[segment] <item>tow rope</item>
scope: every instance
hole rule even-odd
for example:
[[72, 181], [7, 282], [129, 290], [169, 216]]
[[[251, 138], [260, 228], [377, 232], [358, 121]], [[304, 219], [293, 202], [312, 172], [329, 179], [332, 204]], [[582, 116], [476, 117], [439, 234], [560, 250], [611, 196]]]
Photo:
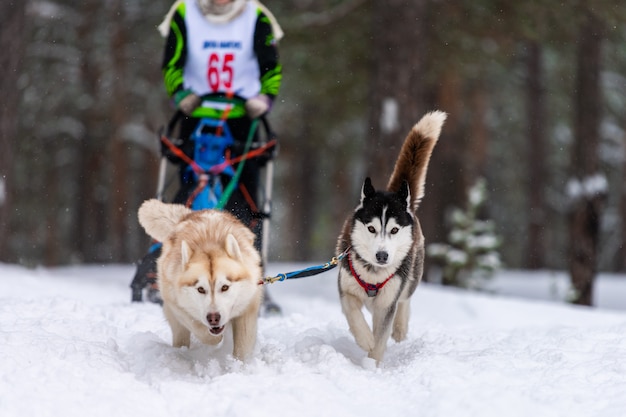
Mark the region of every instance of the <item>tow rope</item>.
[[343, 258], [348, 254], [350, 248], [349, 246], [346, 250], [337, 256], [332, 258], [330, 261], [323, 264], [302, 269], [286, 273], [281, 273], [275, 276], [263, 278], [259, 280], [259, 285], [270, 284], [287, 280], [312, 276], [328, 271], [336, 267]]
[[[233, 193], [235, 188], [239, 182], [239, 179], [243, 170], [245, 159], [243, 159], [238, 165], [235, 174], [230, 181], [224, 190], [220, 198], [216, 207], [218, 209], [223, 209]], [[246, 155], [250, 150], [251, 144], [254, 137], [259, 120], [258, 117], [252, 121], [246, 142], [244, 148], [243, 155]]]

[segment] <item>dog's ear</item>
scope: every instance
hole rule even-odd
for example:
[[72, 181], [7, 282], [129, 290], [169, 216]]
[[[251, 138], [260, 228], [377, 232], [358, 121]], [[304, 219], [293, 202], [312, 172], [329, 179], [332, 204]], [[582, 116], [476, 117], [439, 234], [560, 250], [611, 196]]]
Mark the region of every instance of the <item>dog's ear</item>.
[[407, 208], [410, 212], [411, 206], [410, 188], [408, 182], [405, 180], [403, 180], [399, 190], [397, 194], [398, 194], [399, 198], [406, 201]]
[[239, 244], [236, 239], [233, 235], [229, 233], [226, 240], [226, 246], [225, 248], [228, 255], [232, 258], [238, 261], [242, 261], [243, 258]]
[[364, 182], [361, 192], [361, 203], [366, 198], [373, 196], [375, 194], [375, 190], [371, 182], [371, 181], [370, 177], [367, 177]]
[[190, 209], [182, 205], [174, 204], [167, 204], [155, 199], [144, 201], [138, 212], [139, 222], [148, 234], [156, 240], [161, 242], [165, 240], [184, 216], [192, 212]]
[[181, 262], [182, 270], [184, 271], [191, 257], [192, 253], [191, 249], [187, 243], [186, 241], [182, 241], [181, 244]]

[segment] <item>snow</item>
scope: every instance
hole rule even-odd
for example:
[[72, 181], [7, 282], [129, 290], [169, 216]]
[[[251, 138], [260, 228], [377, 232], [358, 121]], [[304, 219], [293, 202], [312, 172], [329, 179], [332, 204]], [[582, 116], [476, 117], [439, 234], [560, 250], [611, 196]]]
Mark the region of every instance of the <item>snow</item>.
[[603, 174], [597, 173], [581, 180], [574, 178], [569, 179], [566, 185], [566, 192], [570, 199], [575, 200], [582, 198], [592, 198], [598, 195], [605, 195], [608, 191], [608, 182], [606, 178]]
[[[582, 416], [623, 417], [626, 409], [626, 277], [603, 275], [598, 283], [597, 308], [575, 307], [559, 301], [567, 290], [565, 273], [510, 271], [499, 273], [488, 287], [495, 294], [471, 292], [428, 284], [421, 285], [413, 297], [409, 339], [401, 343], [390, 341], [382, 367], [376, 368], [355, 344], [339, 307], [334, 270], [319, 276], [273, 284], [269, 291], [284, 309], [283, 316], [260, 317], [256, 355], [245, 364], [231, 358], [229, 342], [213, 349], [193, 341], [191, 348], [176, 349], [170, 346], [170, 333], [159, 306], [147, 303], [131, 303], [129, 284], [135, 268], [125, 265], [26, 269], [18, 266], [0, 264], [0, 416], [113, 416], [117, 417], [164, 416], [361, 416], [475, 416], [486, 417], [521, 416]], [[296, 264], [271, 264], [268, 273], [288, 272], [304, 266]]]
[[6, 194], [6, 181], [2, 178], [0, 178], [0, 206], [4, 204], [6, 200], [7, 195]]
[[389, 134], [399, 129], [399, 104], [394, 98], [388, 97], [383, 100], [382, 105], [382, 110], [380, 119], [380, 123], [381, 129], [384, 134]]

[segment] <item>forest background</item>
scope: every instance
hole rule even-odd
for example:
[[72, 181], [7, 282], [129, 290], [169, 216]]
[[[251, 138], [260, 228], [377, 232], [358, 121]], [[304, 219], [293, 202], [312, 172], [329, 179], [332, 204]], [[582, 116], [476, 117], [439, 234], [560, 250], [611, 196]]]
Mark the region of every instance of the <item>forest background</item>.
[[[427, 110], [440, 109], [450, 114], [431, 161], [420, 217], [427, 242], [446, 242], [449, 229], [448, 212], [466, 204], [468, 187], [485, 177], [490, 196], [480, 215], [493, 220], [502, 243], [499, 249], [506, 268], [570, 270], [582, 304], [597, 270], [626, 271], [626, 160], [624, 152], [626, 117], [626, 3], [618, 0], [521, 1], [369, 0], [265, 0], [287, 34], [279, 45], [284, 74], [282, 89], [269, 119], [281, 142], [275, 173], [270, 260], [308, 261], [329, 259], [344, 217], [356, 206], [363, 178], [369, 174], [377, 187], [384, 187], [405, 134]], [[171, 0], [49, 0], [2, 1], [0, 12], [0, 261], [28, 265], [55, 265], [79, 263], [129, 263], [142, 258], [149, 240], [136, 221], [136, 210], [142, 201], [155, 195], [159, 156], [157, 131], [174, 113], [165, 93], [160, 70], [164, 41], [155, 29], [171, 5]]]

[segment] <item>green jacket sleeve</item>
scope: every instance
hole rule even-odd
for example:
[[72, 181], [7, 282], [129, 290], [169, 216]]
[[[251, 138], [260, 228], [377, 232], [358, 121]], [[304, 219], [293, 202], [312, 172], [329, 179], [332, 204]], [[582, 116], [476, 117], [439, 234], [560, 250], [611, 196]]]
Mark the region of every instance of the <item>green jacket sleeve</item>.
[[272, 28], [269, 20], [265, 14], [258, 10], [258, 15], [254, 37], [254, 49], [259, 65], [261, 81], [261, 93], [274, 98], [278, 95], [282, 79], [282, 66], [280, 65], [278, 52], [275, 39], [273, 35]]
[[183, 72], [187, 54], [187, 33], [184, 16], [185, 16], [185, 4], [181, 3], [171, 20], [169, 33], [166, 41], [162, 65], [162, 72], [167, 93], [170, 97], [183, 90]]

